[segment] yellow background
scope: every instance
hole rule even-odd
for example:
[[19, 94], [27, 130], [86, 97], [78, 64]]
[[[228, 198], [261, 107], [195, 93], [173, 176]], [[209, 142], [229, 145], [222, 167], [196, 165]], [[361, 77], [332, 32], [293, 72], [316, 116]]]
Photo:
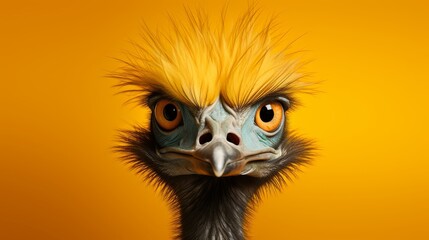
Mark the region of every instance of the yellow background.
[[[123, 104], [128, 96], [114, 95], [117, 90], [111, 87], [116, 82], [102, 77], [120, 65], [111, 57], [123, 57], [122, 51], [131, 49], [129, 40], [137, 40], [141, 18], [154, 27], [166, 17], [166, 12], [181, 11], [184, 1], [153, 0], [111, 2], [105, 1], [3, 1], [0, 8], [0, 239], [168, 239], [172, 237], [171, 214], [163, 198], [125, 166], [111, 150], [118, 130], [143, 121], [147, 117], [141, 109]], [[292, 127], [305, 136], [315, 139], [321, 149], [312, 166], [304, 169], [297, 179], [280, 193], [267, 196], [253, 217], [250, 234], [255, 239], [429, 239], [429, 155], [428, 151], [429, 67], [429, 9], [427, 1], [348, 1], [272, 0], [259, 3], [269, 13], [278, 13], [283, 26], [294, 36], [306, 33], [296, 46], [308, 50], [304, 56], [314, 60], [307, 68], [314, 73], [313, 80], [322, 80], [318, 95], [302, 97], [304, 105], [291, 114]], [[230, 13], [242, 12], [248, 1], [233, 1]], [[214, 13], [224, 3], [197, 2]]]

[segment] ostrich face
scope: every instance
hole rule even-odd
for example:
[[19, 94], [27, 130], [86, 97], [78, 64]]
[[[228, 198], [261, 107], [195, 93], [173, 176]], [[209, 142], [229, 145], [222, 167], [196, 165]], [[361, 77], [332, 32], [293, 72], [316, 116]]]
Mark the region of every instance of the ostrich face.
[[257, 178], [262, 180], [284, 175], [308, 160], [309, 144], [292, 135], [288, 135], [285, 111], [295, 105], [295, 94], [306, 90], [306, 84], [300, 80], [304, 75], [297, 70], [301, 67], [298, 61], [290, 58], [292, 54], [289, 50], [290, 43], [284, 45], [283, 34], [278, 35], [272, 21], [257, 23], [258, 13], [255, 9], [250, 9], [243, 16], [234, 21], [227, 21], [222, 15], [220, 21], [211, 21], [208, 16], [200, 12], [187, 12], [184, 20], [171, 20], [172, 29], [154, 32], [148, 29], [143, 30], [141, 43], [137, 44], [137, 53], [130, 55], [123, 68], [112, 76], [121, 80], [120, 86], [127, 87], [126, 92], [136, 93], [138, 102], [152, 111], [150, 128], [138, 127], [132, 131], [127, 131], [122, 138], [124, 144], [117, 149], [124, 153], [124, 158], [140, 171], [148, 174], [148, 179], [165, 181], [170, 185], [182, 176], [191, 175], [197, 179], [201, 176], [214, 176], [218, 177], [243, 175]]
[[289, 106], [289, 101], [283, 97], [264, 98], [241, 109], [234, 109], [220, 99], [211, 105], [200, 109], [196, 109], [178, 101], [174, 101], [164, 97], [154, 97], [149, 100], [152, 111], [151, 126], [153, 136], [156, 142], [156, 153], [164, 163], [170, 165], [167, 174], [173, 176], [195, 174], [214, 176], [220, 177], [224, 176], [247, 175], [257, 177], [262, 177], [268, 175], [277, 158], [281, 156], [283, 151], [280, 146], [285, 137], [285, 125], [286, 119], [285, 112]]

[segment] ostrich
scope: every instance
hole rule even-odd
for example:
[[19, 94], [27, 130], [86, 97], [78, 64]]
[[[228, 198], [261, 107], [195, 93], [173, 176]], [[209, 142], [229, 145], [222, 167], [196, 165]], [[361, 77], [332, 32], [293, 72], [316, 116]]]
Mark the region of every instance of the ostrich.
[[142, 43], [136, 44], [137, 53], [130, 54], [127, 60], [123, 60], [123, 67], [111, 76], [120, 80], [119, 86], [126, 87], [123, 91], [135, 93], [135, 99], [144, 107], [150, 109], [150, 123], [146, 126], [137, 126], [121, 133], [121, 143], [117, 148], [123, 155], [124, 159], [150, 182], [161, 188], [178, 216], [176, 222], [178, 239], [245, 239], [247, 219], [266, 188], [280, 189], [284, 182], [300, 165], [308, 163], [311, 158], [312, 146], [309, 141], [291, 134], [287, 127], [287, 111], [296, 105], [296, 93], [304, 90], [306, 86], [301, 80], [303, 75], [298, 72], [301, 63], [292, 60], [287, 52], [289, 45], [281, 46], [283, 37], [276, 34], [274, 20], [260, 21], [260, 11], [251, 6], [243, 15], [233, 21], [227, 21], [223, 11], [218, 22], [211, 21], [208, 16], [200, 11], [186, 11], [185, 21], [171, 17], [171, 30], [154, 32], [145, 25], [142, 36]]

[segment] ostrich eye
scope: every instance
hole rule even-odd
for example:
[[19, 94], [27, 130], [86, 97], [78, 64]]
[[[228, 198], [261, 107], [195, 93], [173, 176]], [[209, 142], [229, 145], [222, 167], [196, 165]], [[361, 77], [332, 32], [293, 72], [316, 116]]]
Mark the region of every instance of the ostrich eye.
[[271, 101], [273, 102], [266, 102], [260, 105], [256, 113], [255, 118], [255, 124], [263, 130], [268, 132], [272, 132], [278, 129], [281, 124], [284, 112], [284, 110], [282, 104], [276, 101]]
[[156, 104], [155, 109], [155, 118], [158, 124], [163, 130], [167, 131], [171, 131], [178, 127], [182, 121], [182, 118], [180, 109], [177, 104], [169, 100], [161, 100]]

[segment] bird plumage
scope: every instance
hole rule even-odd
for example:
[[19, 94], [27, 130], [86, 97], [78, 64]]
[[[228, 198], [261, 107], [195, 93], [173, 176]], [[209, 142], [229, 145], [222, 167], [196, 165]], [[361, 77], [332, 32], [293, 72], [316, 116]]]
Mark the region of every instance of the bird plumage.
[[285, 44], [284, 35], [276, 34], [277, 29], [273, 19], [269, 19], [261, 24], [258, 20], [259, 11], [252, 7], [244, 14], [234, 22], [228, 21], [224, 15], [217, 21], [210, 21], [209, 17], [200, 11], [187, 10], [185, 19], [172, 17], [170, 28], [155, 32], [144, 26], [142, 34], [142, 39], [137, 45], [137, 52], [133, 53], [120, 72], [116, 72], [115, 77], [122, 79], [122, 85], [132, 87], [140, 93], [141, 100], [145, 102], [152, 92], [161, 91], [186, 104], [201, 108], [212, 104], [220, 97], [233, 108], [239, 108], [250, 104], [269, 94], [279, 93], [290, 97], [299, 90], [306, 87], [304, 83], [299, 81], [303, 74], [297, 71], [300, 63], [287, 57], [289, 44]]
[[219, 178], [201, 175], [194, 175], [172, 176], [166, 173], [164, 162], [153, 150], [157, 147], [151, 136], [150, 131], [142, 127], [136, 127], [132, 130], [123, 131], [121, 138], [123, 144], [116, 149], [123, 154], [123, 159], [134, 169], [139, 173], [144, 175], [146, 180], [161, 190], [173, 209], [177, 214], [174, 221], [177, 227], [176, 238], [186, 240], [209, 239], [222, 240], [239, 240], [245, 238], [247, 223], [255, 205], [260, 201], [265, 192], [271, 189], [279, 190], [285, 184], [287, 179], [291, 180], [292, 175], [300, 166], [310, 163], [313, 149], [311, 142], [293, 135], [288, 135], [287, 140], [282, 143], [283, 154], [270, 165], [271, 173], [263, 178], [244, 176], [238, 176]]
[[[258, 21], [260, 12], [251, 6], [244, 15], [232, 23], [223, 15], [216, 23], [200, 11], [186, 11], [186, 19], [182, 21], [172, 18], [170, 31], [154, 32], [145, 27], [142, 43], [138, 44], [138, 52], [130, 55], [123, 68], [111, 76], [121, 80], [120, 86], [128, 87], [126, 91], [135, 92], [140, 103], [152, 110], [150, 127], [136, 127], [132, 130], [124, 131], [121, 136], [122, 144], [117, 147], [129, 164], [162, 190], [177, 213], [178, 239], [242, 239], [246, 236], [245, 227], [248, 216], [265, 189], [274, 188], [279, 189], [298, 167], [309, 162], [312, 150], [311, 142], [290, 134], [287, 127], [285, 110], [294, 105], [295, 94], [307, 86], [300, 81], [303, 74], [298, 72], [298, 63], [287, 58], [286, 48], [281, 48], [282, 36], [274, 36], [275, 28], [272, 19], [262, 23]], [[269, 123], [274, 115], [280, 122], [266, 129], [254, 119], [263, 116], [262, 124]], [[166, 122], [176, 124], [171, 127], [162, 125]], [[164, 109], [158, 110], [160, 101]]]

